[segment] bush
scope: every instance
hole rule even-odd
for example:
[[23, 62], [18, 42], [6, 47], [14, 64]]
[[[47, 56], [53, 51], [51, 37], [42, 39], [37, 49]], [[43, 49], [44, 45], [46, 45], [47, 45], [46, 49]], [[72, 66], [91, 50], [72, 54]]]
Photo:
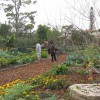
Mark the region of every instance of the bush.
[[8, 60], [4, 58], [0, 58], [0, 67], [3, 67], [9, 65], [9, 61]]
[[18, 57], [14, 57], [14, 58], [9, 59], [10, 64], [17, 64], [17, 62], [19, 58]]
[[37, 85], [37, 88], [40, 87], [38, 88], [42, 87], [46, 89], [51, 89], [52, 90], [64, 88], [64, 83], [65, 83], [64, 79], [58, 79], [54, 77], [50, 76], [46, 76], [40, 75], [42, 76], [37, 76], [34, 78], [30, 80], [30, 82], [33, 86], [36, 85]]
[[53, 75], [60, 75], [69, 74], [70, 72], [68, 69], [68, 65], [67, 67], [65, 63], [62, 63], [64, 64], [54, 66], [51, 70], [47, 72], [48, 74]]
[[46, 51], [42, 51], [41, 54], [41, 58], [47, 58], [48, 57], [48, 53]]
[[38, 59], [37, 55], [35, 54], [31, 56], [32, 60], [33, 61], [37, 61]]

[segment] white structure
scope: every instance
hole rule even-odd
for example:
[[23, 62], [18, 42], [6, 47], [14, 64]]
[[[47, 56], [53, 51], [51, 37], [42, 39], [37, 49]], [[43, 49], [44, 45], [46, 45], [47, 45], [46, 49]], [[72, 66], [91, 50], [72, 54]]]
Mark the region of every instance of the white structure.
[[70, 93], [71, 96], [77, 100], [100, 100], [100, 83], [98, 84], [75, 84], [69, 87]]

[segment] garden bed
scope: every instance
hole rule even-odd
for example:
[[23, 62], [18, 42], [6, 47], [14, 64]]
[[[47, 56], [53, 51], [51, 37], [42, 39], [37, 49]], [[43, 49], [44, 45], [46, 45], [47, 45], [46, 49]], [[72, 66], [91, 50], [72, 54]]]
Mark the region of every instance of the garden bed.
[[66, 57], [66, 55], [61, 55], [57, 57], [57, 62], [51, 62], [51, 60], [49, 59], [44, 59], [37, 62], [32, 63], [30, 64], [22, 65], [22, 67], [15, 67], [8, 69], [10, 70], [6, 69], [0, 70], [0, 85], [2, 85], [6, 83], [10, 82], [17, 79], [22, 79], [23, 80], [27, 79], [31, 77], [33, 77], [37, 75], [45, 72], [52, 68], [53, 65], [56, 65], [61, 63], [65, 61]]
[[[46, 88], [44, 87], [45, 85], [43, 86], [34, 88], [33, 90], [36, 94], [39, 90], [40, 94], [40, 96], [41, 100], [48, 97], [48, 98], [51, 97], [55, 98], [56, 95], [57, 100], [72, 100], [72, 99], [69, 95], [69, 90], [68, 92], [69, 86], [70, 86], [74, 84], [84, 84], [82, 83], [86, 84], [93, 83], [98, 83], [100, 79], [100, 74], [97, 74], [93, 73], [92, 78], [93, 78], [92, 80], [90, 79], [88, 74], [83, 72], [83, 71], [81, 73], [82, 67], [75, 68], [77, 67], [72, 67], [70, 73], [63, 75], [54, 75], [52, 80], [54, 83], [56, 78], [57, 83], [49, 86], [48, 88], [48, 84]], [[12, 68], [8, 70], [4, 70], [0, 71], [0, 85], [8, 84], [9, 83], [17, 79], [22, 79], [20, 80], [26, 81], [26, 83], [30, 84], [30, 82], [28, 82], [29, 78], [33, 78], [39, 75], [43, 74], [48, 71], [55, 65], [56, 65], [60, 64], [64, 62], [66, 58], [66, 55], [60, 55], [58, 56], [57, 57], [57, 62], [51, 62], [51, 60], [49, 59], [44, 59], [37, 62], [35, 62], [32, 64], [26, 65], [22, 67], [18, 67]], [[46, 77], [44, 77], [43, 80], [45, 81], [42, 82], [47, 82], [47, 80], [45, 80], [44, 79], [46, 79]], [[79, 69], [81, 70], [79, 70], [73, 71], [73, 69], [76, 69], [74, 68]], [[42, 81], [42, 78], [40, 76], [41, 81], [40, 82]], [[62, 79], [61, 80], [61, 81], [58, 80]], [[49, 78], [48, 81], [49, 82]], [[64, 82], [63, 80], [64, 78]], [[58, 87], [55, 87], [56, 86]]]

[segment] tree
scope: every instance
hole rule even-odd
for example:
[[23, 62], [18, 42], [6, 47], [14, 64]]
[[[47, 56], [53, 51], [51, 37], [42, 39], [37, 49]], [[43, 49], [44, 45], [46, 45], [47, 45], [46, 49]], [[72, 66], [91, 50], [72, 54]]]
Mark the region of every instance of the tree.
[[10, 25], [2, 24], [0, 26], [0, 35], [4, 36], [4, 37], [8, 35], [10, 33], [11, 27]]
[[60, 33], [58, 29], [54, 28], [53, 29], [49, 29], [47, 33], [47, 39], [49, 40], [53, 40], [54, 42], [58, 42], [58, 40], [57, 40], [60, 35]]
[[39, 25], [37, 30], [38, 38], [39, 41], [42, 42], [45, 40], [47, 40], [47, 33], [49, 29], [50, 28], [45, 25]]
[[9, 19], [9, 23], [12, 24], [15, 29], [16, 34], [20, 33], [21, 29], [24, 29], [21, 27], [24, 27], [25, 23], [27, 23], [26, 19], [29, 19], [30, 21], [30, 23], [35, 24], [34, 21], [34, 15], [36, 12], [37, 11], [25, 12], [21, 12], [21, 8], [24, 7], [28, 6], [26, 5], [35, 4], [36, 2], [37, 1], [27, 0], [4, 0], [7, 2], [2, 3], [2, 7], [3, 7], [7, 17]]
[[14, 47], [14, 43], [15, 37], [14, 35], [10, 35], [12, 36], [8, 36], [6, 39], [6, 43], [5, 46], [6, 46], [8, 50], [11, 50], [9, 49]]
[[87, 45], [93, 42], [94, 36], [88, 32], [76, 30], [73, 30], [72, 33], [71, 37], [72, 39], [74, 44], [78, 46], [81, 45]]
[[[66, 47], [69, 42], [67, 44], [67, 41], [70, 41], [71, 37], [72, 31], [76, 29], [75, 28], [74, 25], [64, 25], [66, 26], [62, 26], [61, 33], [62, 31], [62, 37], [64, 34], [64, 42], [63, 45], [66, 53]], [[71, 42], [72, 44], [72, 41]]]
[[34, 28], [33, 24], [28, 24], [25, 26], [25, 30], [26, 32], [31, 31], [29, 32], [31, 35], [32, 31], [33, 27]]

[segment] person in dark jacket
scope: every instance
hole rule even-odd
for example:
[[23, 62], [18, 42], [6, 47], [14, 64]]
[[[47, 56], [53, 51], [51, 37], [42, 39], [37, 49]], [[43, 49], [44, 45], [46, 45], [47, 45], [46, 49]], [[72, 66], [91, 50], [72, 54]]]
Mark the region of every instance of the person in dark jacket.
[[51, 57], [51, 61], [54, 62], [52, 61], [57, 61], [56, 56], [56, 50], [57, 50], [55, 46], [53, 45], [52, 44], [50, 49]]

